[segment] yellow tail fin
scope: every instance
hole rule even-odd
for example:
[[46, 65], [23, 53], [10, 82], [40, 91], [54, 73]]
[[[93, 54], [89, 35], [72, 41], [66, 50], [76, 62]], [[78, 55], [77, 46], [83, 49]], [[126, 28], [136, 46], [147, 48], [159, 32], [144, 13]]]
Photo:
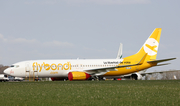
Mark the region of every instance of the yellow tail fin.
[[132, 59], [138, 61], [147, 53], [147, 55], [145, 61], [154, 60], [156, 59], [158, 48], [161, 34], [161, 30], [163, 29], [160, 28], [156, 28], [152, 33], [149, 38], [148, 38], [144, 44], [138, 52], [138, 53], [135, 54], [131, 56], [124, 58], [125, 59]]

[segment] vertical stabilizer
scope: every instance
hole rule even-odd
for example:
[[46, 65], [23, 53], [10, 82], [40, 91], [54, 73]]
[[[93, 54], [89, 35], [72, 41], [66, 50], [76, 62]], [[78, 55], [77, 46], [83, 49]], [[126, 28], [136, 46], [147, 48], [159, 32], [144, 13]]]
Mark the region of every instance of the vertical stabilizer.
[[119, 50], [117, 56], [116, 60], [117, 59], [121, 59], [122, 57], [122, 47], [123, 47], [122, 43], [120, 43]]
[[151, 60], [155, 60], [157, 55], [159, 43], [161, 34], [161, 30], [163, 29], [160, 28], [156, 28], [152, 33], [149, 38], [148, 38], [144, 44], [138, 52], [138, 53], [135, 54], [131, 56], [124, 58], [125, 59], [132, 59], [132, 58], [136, 60], [140, 60], [142, 57], [143, 56], [147, 53], [146, 61]]

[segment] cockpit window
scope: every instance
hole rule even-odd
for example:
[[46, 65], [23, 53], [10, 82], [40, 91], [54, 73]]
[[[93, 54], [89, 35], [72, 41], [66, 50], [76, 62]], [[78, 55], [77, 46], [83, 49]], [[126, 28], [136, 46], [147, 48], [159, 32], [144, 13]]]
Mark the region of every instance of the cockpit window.
[[16, 68], [20, 66], [18, 65], [11, 65], [11, 67], [15, 67]]
[[14, 67], [14, 65], [9, 66], [12, 67]]
[[20, 66], [18, 65], [15, 66], [16, 68]]

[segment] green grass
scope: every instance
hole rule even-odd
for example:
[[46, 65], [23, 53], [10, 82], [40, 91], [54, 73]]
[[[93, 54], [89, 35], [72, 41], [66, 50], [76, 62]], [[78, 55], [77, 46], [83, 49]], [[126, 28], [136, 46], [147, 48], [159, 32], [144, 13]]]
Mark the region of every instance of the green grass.
[[3, 106], [34, 106], [32, 105], [39, 106], [53, 106], [57, 105], [64, 106], [88, 106], [97, 105], [101, 106], [105, 105], [107, 106], [111, 105], [116, 106], [121, 106], [125, 105], [127, 106], [131, 105], [162, 106], [167, 106], [171, 105], [180, 106], [180, 80], [165, 80], [163, 81], [71, 81], [39, 82], [5, 82], [0, 83], [0, 105]]

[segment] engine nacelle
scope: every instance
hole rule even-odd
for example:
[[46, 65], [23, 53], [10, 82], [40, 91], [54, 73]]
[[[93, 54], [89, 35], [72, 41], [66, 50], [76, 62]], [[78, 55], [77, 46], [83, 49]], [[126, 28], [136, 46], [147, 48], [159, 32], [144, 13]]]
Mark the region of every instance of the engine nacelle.
[[135, 73], [131, 75], [131, 78], [134, 80], [142, 80], [142, 75], [138, 73]]
[[68, 74], [68, 78], [70, 81], [75, 80], [86, 80], [92, 76], [84, 72], [69, 72]]

